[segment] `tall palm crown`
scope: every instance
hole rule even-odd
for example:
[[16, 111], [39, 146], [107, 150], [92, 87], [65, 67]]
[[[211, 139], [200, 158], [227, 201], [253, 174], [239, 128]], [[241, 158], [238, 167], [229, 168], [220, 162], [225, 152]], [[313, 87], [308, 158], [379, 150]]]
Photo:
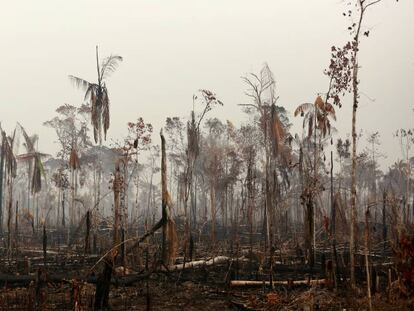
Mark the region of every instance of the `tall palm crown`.
[[305, 103], [298, 106], [294, 113], [295, 118], [298, 115], [304, 117], [303, 125], [304, 129], [308, 125], [308, 136], [311, 137], [314, 129], [319, 129], [323, 137], [330, 133], [331, 128], [330, 119], [336, 120], [336, 115], [334, 107], [330, 103], [324, 102], [322, 98], [319, 95], [316, 99], [314, 104], [309, 103]]
[[36, 150], [35, 145], [38, 139], [38, 135], [29, 136], [23, 126], [19, 123], [17, 123], [20, 129], [25, 141], [24, 146], [26, 150], [26, 154], [18, 155], [17, 159], [28, 163], [28, 175], [31, 176], [31, 180], [28, 179], [29, 186], [31, 190], [32, 194], [40, 192], [42, 188], [41, 178], [42, 174], [45, 179], [45, 174], [41, 158], [47, 155], [41, 153]]
[[103, 60], [100, 65], [99, 60], [98, 47], [96, 47], [96, 55], [97, 75], [98, 79], [97, 83], [92, 83], [78, 77], [70, 75], [69, 78], [76, 86], [85, 90], [85, 95], [84, 100], [89, 102], [91, 109], [91, 122], [93, 126], [95, 143], [102, 143], [102, 129], [103, 131], [105, 141], [107, 131], [110, 125], [110, 119], [109, 106], [110, 102], [106, 85], [106, 79], [115, 71], [119, 64], [124, 59], [120, 56], [116, 55], [111, 55]]

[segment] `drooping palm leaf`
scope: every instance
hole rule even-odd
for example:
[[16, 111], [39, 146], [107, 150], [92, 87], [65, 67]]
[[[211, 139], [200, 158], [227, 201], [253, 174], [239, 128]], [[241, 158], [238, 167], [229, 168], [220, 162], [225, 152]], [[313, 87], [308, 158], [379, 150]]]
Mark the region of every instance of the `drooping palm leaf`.
[[27, 153], [31, 153], [35, 152], [34, 141], [32, 138], [30, 138], [23, 126], [18, 122], [17, 123], [20, 128], [22, 133], [25, 140], [25, 144], [27, 152]]
[[323, 110], [324, 110], [325, 103], [324, 103], [323, 99], [319, 96], [317, 96], [317, 97], [314, 104], [318, 109]]
[[331, 126], [330, 121], [328, 117], [333, 118], [331, 119], [336, 120], [336, 115], [334, 107], [329, 103], [325, 103], [321, 97], [318, 95], [314, 103], [315, 104], [306, 103], [299, 105], [294, 112], [294, 116], [300, 115], [304, 117], [303, 124], [303, 128], [308, 128], [308, 137], [311, 137], [314, 132], [314, 128], [319, 129], [323, 137], [324, 137], [331, 132]]
[[81, 78], [71, 75], [68, 76], [71, 82], [78, 88], [82, 89], [87, 92], [85, 95], [85, 99], [87, 96], [88, 92], [89, 89], [92, 84], [93, 86], [93, 84]]
[[17, 167], [17, 162], [13, 152], [12, 144], [13, 140], [11, 138], [7, 137], [6, 133], [2, 130], [2, 146], [4, 154], [5, 160], [5, 165], [7, 173], [11, 175], [12, 177], [16, 177]]
[[324, 110], [327, 114], [328, 115], [334, 120], [336, 121], [336, 113], [334, 107], [329, 103], [325, 103]]
[[294, 115], [295, 117], [299, 115], [303, 117], [307, 111], [308, 112], [311, 108], [312, 110], [313, 105], [310, 103], [304, 103], [300, 105], [295, 109]]
[[84, 98], [85, 101], [89, 101], [91, 104], [95, 102], [96, 100], [96, 95], [98, 91], [99, 87], [97, 84], [92, 83], [91, 82], [86, 90]]

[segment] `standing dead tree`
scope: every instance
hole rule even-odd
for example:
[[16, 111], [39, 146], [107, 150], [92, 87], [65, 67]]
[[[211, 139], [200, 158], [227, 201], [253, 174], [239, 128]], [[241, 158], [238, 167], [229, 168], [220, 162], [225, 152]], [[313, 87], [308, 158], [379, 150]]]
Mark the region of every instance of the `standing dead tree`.
[[306, 224], [305, 236], [306, 246], [308, 253], [308, 261], [311, 267], [314, 265], [315, 249], [315, 237], [314, 233], [315, 229], [315, 221], [314, 217], [316, 204], [316, 198], [320, 192], [321, 186], [321, 182], [319, 174], [321, 141], [325, 136], [330, 134], [331, 128], [331, 119], [336, 120], [335, 110], [331, 104], [325, 101], [318, 95], [314, 103], [315, 104], [307, 103], [299, 105], [294, 112], [294, 116], [304, 116], [303, 128], [308, 130], [307, 137], [308, 146], [311, 146], [311, 140], [313, 137], [313, 155], [312, 174], [305, 174], [307, 182], [303, 190], [302, 197], [305, 206]]
[[[264, 183], [265, 191], [263, 219], [265, 238], [265, 249], [271, 249], [273, 245], [277, 230], [277, 216], [280, 211], [276, 208], [280, 200], [280, 188], [278, 174], [278, 168], [284, 167], [288, 166], [290, 150], [285, 143], [286, 137], [286, 125], [282, 123], [280, 117], [276, 103], [278, 99], [275, 93], [276, 83], [269, 66], [266, 63], [258, 75], [252, 73], [248, 76], [242, 79], [250, 89], [245, 94], [252, 99], [252, 103], [243, 104], [239, 105], [246, 109], [246, 112], [254, 112], [258, 113], [257, 125], [261, 133], [261, 147], [263, 151], [265, 179]], [[285, 171], [281, 175], [286, 176]]]
[[1, 129], [2, 137], [2, 147], [4, 154], [6, 173], [6, 184], [8, 188], [7, 205], [8, 214], [7, 223], [7, 231], [8, 229], [7, 238], [7, 252], [9, 259], [12, 251], [11, 234], [11, 220], [12, 216], [13, 196], [13, 190], [14, 178], [16, 177], [17, 167], [17, 163], [16, 158], [13, 152], [13, 145], [16, 131], [14, 131], [12, 137], [7, 137], [6, 133]]
[[[94, 132], [94, 138], [95, 142], [102, 146], [102, 131], [105, 141], [106, 139], [106, 135], [110, 125], [110, 115], [109, 108], [110, 102], [106, 82], [107, 78], [116, 70], [119, 64], [124, 59], [120, 56], [116, 55], [111, 55], [103, 60], [100, 65], [99, 63], [98, 46], [96, 46], [96, 59], [97, 79], [97, 83], [92, 83], [78, 77], [70, 75], [69, 78], [78, 88], [82, 88], [85, 92], [84, 100], [90, 102], [91, 120]], [[97, 193], [97, 201], [99, 204], [100, 198], [100, 192], [102, 169], [100, 168], [98, 172]]]
[[[54, 183], [58, 190], [57, 203], [57, 223], [61, 223], [64, 228], [66, 225], [66, 214], [73, 216], [74, 210], [73, 206], [68, 210], [68, 214], [65, 210], [65, 204], [67, 196], [67, 190], [72, 188], [72, 204], [74, 204], [73, 196], [76, 177], [80, 169], [72, 167], [80, 161], [74, 161], [82, 156], [85, 151], [92, 145], [88, 135], [88, 129], [87, 124], [90, 111], [89, 107], [85, 103], [79, 107], [67, 104], [58, 107], [56, 111], [58, 115], [51, 119], [43, 123], [45, 126], [53, 128], [55, 130], [60, 148], [57, 154], [60, 164], [56, 171], [52, 176]], [[70, 224], [74, 223], [73, 217], [70, 217]], [[79, 211], [78, 209], [78, 218], [80, 218]]]
[[[142, 236], [136, 240], [136, 242], [126, 251], [129, 252], [138, 247], [141, 242], [145, 241], [148, 237], [153, 235], [156, 231], [162, 228], [162, 261], [164, 265], [168, 265], [175, 261], [178, 238], [177, 240], [176, 226], [172, 216], [172, 204], [167, 185], [167, 162], [165, 142], [165, 138], [161, 130], [160, 136], [161, 138], [161, 175], [162, 197], [162, 218], [149, 230]], [[129, 240], [135, 240], [134, 238]]]
[[5, 169], [4, 171], [5, 161], [5, 143], [4, 138], [5, 140], [5, 135], [3, 135], [3, 131], [0, 125], [0, 132], [2, 140], [2, 142], [0, 152], [0, 234], [4, 233], [3, 232], [3, 214], [4, 216], [3, 209], [3, 202], [4, 190], [3, 192], [4, 185], [3, 180], [4, 182], [4, 177]]
[[110, 117], [109, 108], [110, 102], [106, 85], [106, 80], [117, 68], [119, 64], [123, 59], [121, 56], [115, 55], [111, 55], [103, 60], [100, 65], [99, 63], [98, 46], [96, 46], [97, 83], [92, 83], [78, 77], [70, 75], [69, 78], [76, 86], [85, 90], [85, 95], [84, 99], [88, 101], [91, 106], [91, 119], [94, 132], [94, 137], [95, 143], [102, 143], [102, 131], [104, 135], [104, 139], [106, 139], [106, 134], [110, 124]]
[[[358, 73], [359, 75], [359, 66], [358, 57], [360, 49], [360, 39], [362, 32], [362, 27], [365, 15], [368, 9], [369, 8], [381, 2], [383, 0], [357, 0], [358, 12], [358, 18], [357, 22], [352, 24], [349, 28], [353, 37], [351, 45], [352, 49], [352, 55], [351, 59], [352, 69], [352, 88], [353, 94], [352, 117], [352, 162], [351, 185], [351, 218], [350, 241], [350, 275], [352, 287], [355, 287], [356, 283], [355, 278], [355, 234], [357, 219], [357, 210], [356, 203], [357, 199], [356, 186], [356, 170], [357, 160], [356, 145], [357, 141], [356, 122], [356, 116], [360, 97], [359, 86], [360, 83]], [[369, 31], [363, 33], [365, 36], [369, 36]]]
[[[196, 118], [194, 106], [191, 115], [191, 121], [188, 121], [187, 126], [187, 141], [186, 160], [186, 164], [183, 181], [184, 183], [184, 193], [183, 197], [185, 220], [185, 228], [184, 253], [187, 254], [188, 245], [193, 243], [192, 230], [196, 223], [196, 185], [195, 178], [196, 176], [194, 170], [200, 151], [200, 126], [207, 113], [211, 111], [215, 106], [224, 104], [218, 99], [214, 93], [208, 90], [202, 89], [199, 91], [201, 95], [200, 101], [205, 105], [201, 113]], [[191, 206], [190, 213], [188, 213], [188, 200], [191, 196]], [[193, 107], [199, 97], [195, 95], [193, 97]], [[188, 257], [192, 257], [191, 253]]]
[[177, 239], [176, 226], [171, 214], [171, 199], [167, 187], [167, 162], [165, 138], [161, 130], [160, 136], [161, 138], [161, 176], [162, 198], [162, 219], [164, 219], [164, 222], [162, 230], [163, 233], [162, 238], [162, 258], [164, 265], [168, 265], [172, 264], [175, 260], [177, 249]]
[[[80, 162], [76, 146], [73, 146], [70, 155], [69, 162], [69, 166], [71, 170], [71, 192], [72, 196], [70, 214], [70, 222], [71, 228], [74, 224], [75, 218], [75, 204], [77, 192], [77, 173], [80, 168]], [[80, 216], [78, 220], [79, 222], [80, 220]]]
[[90, 243], [90, 238], [91, 220], [91, 212], [89, 209], [86, 214], [86, 231], [85, 236], [84, 253], [85, 255], [89, 254], [91, 250]]
[[115, 167], [115, 172], [113, 181], [114, 203], [114, 214], [113, 237], [113, 246], [111, 250], [103, 257], [104, 263], [104, 267], [103, 271], [98, 278], [98, 281], [96, 285], [95, 300], [94, 306], [95, 310], [104, 310], [108, 308], [108, 303], [111, 280], [112, 273], [115, 265], [118, 252], [119, 245], [120, 213], [120, 196], [122, 189], [123, 182], [122, 180], [122, 176], [120, 172], [119, 163], [117, 163]]

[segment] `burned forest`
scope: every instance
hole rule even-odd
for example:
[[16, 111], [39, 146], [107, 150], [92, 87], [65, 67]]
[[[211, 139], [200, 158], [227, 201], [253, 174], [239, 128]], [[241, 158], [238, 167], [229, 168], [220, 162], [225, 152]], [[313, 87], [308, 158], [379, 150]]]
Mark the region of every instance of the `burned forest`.
[[[401, 46], [389, 46], [377, 38], [385, 31], [390, 41], [404, 37], [406, 51], [414, 51], [413, 29], [401, 28], [398, 13], [413, 19], [414, 9], [409, 1], [356, 0], [338, 2], [308, 21], [329, 29], [331, 20], [341, 20], [322, 46], [312, 42], [323, 35], [307, 32], [305, 23], [276, 30], [280, 33], [301, 29], [284, 40], [276, 38], [278, 46], [306, 41], [306, 49], [289, 48], [290, 57], [278, 62], [262, 58], [280, 52], [249, 23], [268, 21], [274, 26], [260, 29], [269, 34], [278, 24], [271, 12], [285, 4], [258, 3], [264, 18], [247, 19], [247, 3], [231, 14], [240, 3], [187, 4], [192, 13], [179, 12], [168, 4], [137, 3], [140, 9], [154, 14], [137, 22], [148, 35], [122, 41], [128, 32], [115, 27], [137, 21], [127, 18], [131, 3], [119, 5], [112, 0], [94, 8], [94, 32], [105, 32], [108, 23], [116, 28], [94, 38], [80, 32], [90, 4], [79, 14], [80, 22], [71, 19], [64, 31], [58, 16], [45, 18], [58, 26], [36, 34], [28, 30], [28, 41], [61, 32], [69, 42], [44, 49], [48, 56], [32, 56], [51, 81], [29, 70], [6, 85], [5, 89], [19, 83], [19, 90], [0, 99], [0, 310], [414, 310], [414, 141], [412, 88], [396, 86], [399, 94], [393, 88], [393, 73], [405, 77], [406, 85], [414, 83], [414, 53], [408, 64], [399, 59]], [[256, 65], [244, 62], [244, 52], [235, 55], [230, 45], [253, 35], [263, 46], [245, 46]], [[204, 56], [184, 54], [185, 49], [195, 49], [190, 41], [175, 51], [186, 39], [179, 34], [202, 30], [199, 49], [208, 51]], [[222, 16], [231, 18], [226, 29], [242, 28], [214, 41], [207, 30], [223, 22]], [[188, 68], [179, 68], [163, 60], [170, 52], [177, 62], [187, 57]], [[171, 31], [177, 27], [177, 35], [161, 43], [151, 35]], [[25, 109], [13, 100], [18, 97], [34, 99]], [[382, 50], [393, 49], [395, 54], [381, 64]], [[218, 62], [220, 56], [224, 61], [215, 67], [208, 64], [208, 53]], [[308, 3], [291, 7], [300, 17]], [[318, 11], [327, 4], [323, 1], [314, 1]], [[233, 68], [238, 61], [245, 69], [239, 72]], [[392, 23], [382, 24], [383, 12]], [[35, 13], [40, 18], [48, 14], [44, 3], [45, 11]], [[389, 25], [407, 31], [401, 35]], [[20, 30], [7, 30], [18, 38]], [[68, 54], [55, 56], [69, 47]], [[132, 52], [125, 47], [135, 44]], [[231, 95], [225, 91], [228, 82]]]

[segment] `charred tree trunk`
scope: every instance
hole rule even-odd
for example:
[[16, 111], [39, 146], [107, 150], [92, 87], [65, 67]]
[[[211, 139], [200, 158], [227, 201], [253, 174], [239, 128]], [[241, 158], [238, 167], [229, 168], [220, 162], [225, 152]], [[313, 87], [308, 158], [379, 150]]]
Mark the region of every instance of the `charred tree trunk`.
[[11, 230], [12, 212], [12, 182], [13, 181], [9, 180], [9, 190], [8, 205], [8, 209], [7, 228], [8, 231], [7, 236], [7, 240], [8, 254], [8, 258], [12, 257], [11, 256], [12, 249], [11, 240]]
[[75, 182], [76, 184], [75, 177], [75, 169], [73, 168], [71, 168], [71, 202], [69, 210], [69, 226], [71, 231], [73, 227], [75, 222]]
[[170, 204], [170, 199], [167, 187], [167, 163], [165, 139], [161, 130], [160, 136], [161, 138], [161, 177], [162, 199], [162, 260], [165, 265], [169, 265], [175, 261], [176, 246], [177, 240], [175, 224], [171, 217]]
[[383, 197], [382, 216], [382, 237], [384, 246], [383, 247], [383, 248], [385, 252], [387, 237], [387, 233], [386, 214], [386, 210], [387, 194], [385, 190], [383, 192]]
[[118, 249], [117, 245], [119, 244], [120, 236], [119, 237], [120, 229], [120, 203], [122, 184], [123, 183], [119, 167], [119, 164], [116, 165], [116, 170], [114, 179], [113, 183], [114, 199], [114, 218], [113, 239], [113, 247], [115, 247], [115, 253], [116, 253]]
[[119, 244], [120, 210], [120, 195], [122, 188], [123, 183], [119, 167], [119, 163], [116, 164], [114, 182], [113, 180], [114, 202], [114, 217], [113, 240], [113, 247], [111, 252], [107, 256], [104, 261], [104, 267], [103, 271], [98, 278], [98, 281], [96, 285], [95, 297], [94, 310], [104, 310], [108, 309], [109, 292], [110, 290], [111, 278], [114, 265], [115, 265], [118, 252]]
[[151, 197], [152, 196], [153, 178], [154, 173], [152, 167], [151, 171], [151, 175], [149, 189], [148, 193], [147, 206], [147, 210], [145, 219], [145, 223], [147, 223], [148, 225], [150, 215]]
[[336, 207], [334, 201], [334, 197], [333, 178], [333, 151], [331, 151], [331, 157], [330, 162], [331, 160], [330, 175], [330, 193], [331, 213], [331, 230], [332, 240], [335, 241], [336, 237]]
[[197, 216], [196, 213], [196, 204], [197, 197], [196, 199], [197, 183], [197, 176], [195, 173], [194, 175], [191, 182], [190, 196], [191, 208], [191, 213], [190, 211], [191, 217], [191, 222], [194, 230], [196, 227]]
[[264, 208], [265, 216], [264, 223], [266, 227], [266, 231], [265, 232], [266, 236], [265, 241], [265, 252], [266, 254], [267, 250], [271, 248], [272, 244], [272, 237], [274, 236], [272, 231], [273, 227], [272, 225], [273, 223], [272, 218], [273, 220], [272, 213], [272, 203], [269, 176], [269, 169], [268, 158], [266, 161], [265, 170], [266, 168], [265, 177], [265, 210]]
[[4, 171], [4, 163], [5, 157], [4, 152], [4, 142], [2, 142], [2, 144], [0, 152], [0, 234], [4, 233], [3, 232], [3, 189]]
[[366, 276], [367, 284], [367, 294], [369, 310], [372, 311], [371, 286], [371, 277], [369, 260], [370, 248], [370, 237], [369, 218], [370, 216], [369, 207], [368, 207], [365, 214], [365, 257]]
[[313, 243], [314, 241], [313, 237], [314, 229], [314, 210], [313, 199], [312, 195], [308, 195], [306, 198], [306, 227], [305, 242], [307, 251], [307, 255], [308, 263], [310, 267], [314, 267], [314, 247]]
[[124, 268], [126, 267], [126, 253], [125, 236], [125, 229], [123, 228], [121, 228], [121, 262]]
[[65, 223], [65, 192], [63, 189], [62, 194], [62, 224], [63, 228], [64, 228], [66, 224]]
[[333, 267], [332, 266], [333, 273], [334, 283], [335, 289], [337, 286], [338, 268], [338, 264], [336, 246], [336, 213], [337, 201], [339, 201], [340, 197], [339, 193], [337, 194], [337, 198], [334, 198], [333, 175], [333, 151], [331, 151], [331, 157], [330, 180], [330, 192], [331, 214], [331, 228], [332, 250], [332, 259]]
[[46, 266], [47, 252], [47, 240], [46, 227], [46, 223], [44, 223], [43, 226], [43, 235], [42, 239], [43, 253], [44, 266]]
[[161, 136], [161, 176], [162, 198], [162, 219], [164, 219], [164, 223], [162, 229], [162, 259], [164, 264], [167, 264], [168, 253], [167, 246], [167, 233], [168, 235], [166, 221], [168, 216], [167, 203], [167, 178], [166, 176], [167, 172], [165, 143], [165, 139], [161, 132], [160, 136]]
[[356, 166], [357, 162], [356, 147], [357, 136], [356, 129], [356, 116], [358, 104], [358, 83], [357, 72], [358, 74], [357, 64], [355, 64], [353, 76], [353, 98], [352, 121], [352, 160], [351, 183], [351, 211], [350, 234], [350, 268], [351, 286], [354, 288], [356, 284], [355, 281], [355, 232], [357, 219], [356, 196]]
[[15, 218], [15, 245], [16, 255], [18, 252], [18, 238], [19, 234], [18, 225], [18, 211], [19, 205], [18, 201], [16, 201]]
[[59, 186], [58, 190], [57, 201], [57, 210], [55, 216], [56, 214], [56, 227], [59, 228], [60, 224], [60, 210], [61, 206], [60, 208], [61, 198], [61, 189]]
[[86, 228], [85, 241], [85, 245], [84, 249], [85, 255], [90, 253], [90, 234], [91, 222], [90, 211], [87, 211], [86, 218]]
[[211, 242], [213, 247], [214, 247], [216, 240], [216, 197], [214, 181], [211, 181], [210, 188], [210, 196], [211, 216]]
[[105, 261], [104, 265], [104, 269], [102, 273], [98, 278], [96, 286], [94, 309], [95, 310], [106, 310], [108, 307], [109, 294], [111, 277], [112, 275], [112, 270], [113, 268], [112, 263]]

